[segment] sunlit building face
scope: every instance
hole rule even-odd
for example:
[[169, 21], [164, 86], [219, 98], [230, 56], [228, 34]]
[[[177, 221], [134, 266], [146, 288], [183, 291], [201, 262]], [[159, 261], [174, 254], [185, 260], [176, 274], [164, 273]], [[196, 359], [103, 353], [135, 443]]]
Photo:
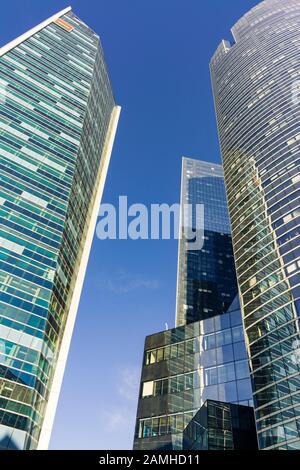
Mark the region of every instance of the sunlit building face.
[[0, 50], [0, 218], [0, 448], [27, 449], [47, 448], [87, 262], [119, 111], [115, 104], [98, 36], [67, 8], [6, 46]]
[[233, 41], [222, 41], [211, 61], [211, 73], [227, 192], [239, 289], [241, 294], [243, 323], [249, 352], [259, 444], [261, 448], [300, 449], [300, 423], [298, 419], [300, 399], [299, 352], [300, 270], [300, 102], [298, 98], [300, 50], [300, 2], [296, 0], [266, 0], [253, 9], [237, 22], [232, 29]]

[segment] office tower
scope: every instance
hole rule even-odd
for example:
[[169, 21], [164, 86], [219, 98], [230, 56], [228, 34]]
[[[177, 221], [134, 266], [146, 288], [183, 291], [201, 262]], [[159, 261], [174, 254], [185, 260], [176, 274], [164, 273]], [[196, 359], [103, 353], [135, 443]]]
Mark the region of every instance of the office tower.
[[78, 305], [119, 114], [119, 109], [115, 104], [98, 36], [67, 8], [0, 49], [0, 93], [0, 170], [1, 174], [0, 193], [1, 226], [0, 241], [0, 448], [35, 449], [47, 448]]
[[[193, 245], [182, 236], [179, 243], [179, 254], [177, 288], [176, 325], [179, 326], [207, 318], [227, 311], [233, 301], [237, 302], [237, 285], [227, 204], [225, 191], [223, 170], [221, 166], [188, 158], [183, 158], [182, 165], [181, 198], [181, 207], [189, 203], [193, 208], [193, 213], [196, 204], [202, 204], [204, 208], [204, 247], [200, 250], [193, 250]], [[192, 222], [195, 230], [195, 213]]]
[[[194, 257], [187, 253], [187, 244], [179, 246], [178, 281], [180, 294], [186, 292], [184, 284], [195, 280], [200, 293], [197, 292], [194, 312], [199, 317], [203, 311], [204, 319], [184, 324], [173, 329], [148, 336], [145, 342], [134, 444], [134, 449], [145, 450], [183, 450], [184, 430], [207, 400], [234, 403], [247, 407], [252, 406], [252, 395], [247, 354], [245, 345], [233, 262], [223, 175], [222, 166], [185, 158], [183, 161], [181, 199], [187, 196], [191, 204], [204, 203], [206, 210], [204, 241], [201, 254], [194, 251]], [[210, 295], [213, 290], [218, 301], [214, 301]], [[227, 296], [218, 297], [219, 289]], [[224, 262], [226, 268], [215, 266]], [[201, 293], [206, 296], [201, 304]], [[222, 274], [226, 282], [220, 280]], [[210, 312], [204, 311], [209, 306]], [[190, 189], [187, 193], [187, 182]], [[253, 413], [251, 407], [249, 413]]]
[[233, 41], [222, 41], [211, 61], [211, 73], [231, 223], [238, 282], [242, 301], [242, 312], [247, 346], [251, 362], [251, 373], [253, 386], [256, 423], [260, 449], [300, 449], [300, 381], [299, 368], [300, 258], [299, 205], [300, 183], [300, 102], [299, 98], [300, 20], [300, 0], [266, 0], [250, 11], [232, 27]]

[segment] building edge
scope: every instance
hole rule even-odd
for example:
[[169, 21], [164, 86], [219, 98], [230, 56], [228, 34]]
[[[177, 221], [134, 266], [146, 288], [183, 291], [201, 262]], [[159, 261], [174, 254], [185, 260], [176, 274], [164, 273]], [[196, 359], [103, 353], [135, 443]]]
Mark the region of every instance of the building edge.
[[2, 47], [0, 49], [0, 57], [1, 57], [6, 53], [23, 42], [28, 39], [34, 34], [35, 34], [40, 31], [54, 21], [67, 13], [72, 10], [71, 6], [70, 6], [66, 8], [53, 15], [36, 26], [27, 31], [8, 43]]
[[179, 228], [178, 239], [177, 262], [177, 269], [176, 292], [175, 322], [176, 326], [180, 326], [179, 311], [179, 283], [180, 275], [179, 270], [180, 266], [181, 246], [182, 228], [183, 224], [183, 198], [182, 194], [183, 182], [183, 176], [184, 162], [186, 157], [182, 157], [181, 166], [181, 172], [180, 195], [180, 207]]

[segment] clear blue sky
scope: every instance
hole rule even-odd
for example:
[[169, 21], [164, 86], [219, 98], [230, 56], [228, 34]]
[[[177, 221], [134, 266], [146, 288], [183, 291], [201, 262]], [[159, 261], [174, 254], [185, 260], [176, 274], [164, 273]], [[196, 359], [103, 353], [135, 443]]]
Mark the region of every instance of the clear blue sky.
[[[240, 16], [256, 4], [256, 0], [106, 0], [74, 0], [71, 4], [74, 12], [100, 35], [117, 102], [122, 108], [120, 123], [107, 179], [103, 202], [116, 203], [119, 195], [128, 195], [129, 203], [179, 203], [181, 159], [182, 155], [219, 162], [220, 160], [208, 66], [210, 58], [221, 39], [231, 39], [230, 28]], [[137, 390], [145, 335], [163, 330], [166, 321], [170, 327], [174, 325], [175, 310], [177, 241], [100, 241], [95, 238], [92, 250], [53, 432], [51, 449], [126, 449], [132, 446], [136, 408]], [[11, 0], [1, 2], [0, 41], [1, 46], [69, 4], [64, 0]]]

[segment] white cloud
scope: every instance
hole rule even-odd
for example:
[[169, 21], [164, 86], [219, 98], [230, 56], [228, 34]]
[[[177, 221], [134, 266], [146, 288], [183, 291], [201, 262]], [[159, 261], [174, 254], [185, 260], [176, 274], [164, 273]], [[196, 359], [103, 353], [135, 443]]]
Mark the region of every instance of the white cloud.
[[120, 376], [118, 383], [118, 392], [121, 396], [127, 400], [136, 402], [138, 397], [139, 386], [140, 374], [140, 368], [135, 366], [127, 367], [121, 371]]
[[103, 419], [106, 428], [108, 432], [113, 432], [118, 431], [125, 430], [128, 434], [133, 432], [134, 428], [135, 417], [132, 411], [126, 408], [121, 408], [115, 409], [111, 408], [103, 412]]
[[126, 294], [132, 291], [139, 289], [153, 289], [151, 290], [157, 289], [161, 286], [158, 280], [152, 280], [144, 279], [143, 277], [139, 276], [134, 277], [133, 275], [124, 271], [119, 271], [117, 275], [113, 279], [109, 279], [104, 282], [104, 287], [110, 291], [116, 294]]

